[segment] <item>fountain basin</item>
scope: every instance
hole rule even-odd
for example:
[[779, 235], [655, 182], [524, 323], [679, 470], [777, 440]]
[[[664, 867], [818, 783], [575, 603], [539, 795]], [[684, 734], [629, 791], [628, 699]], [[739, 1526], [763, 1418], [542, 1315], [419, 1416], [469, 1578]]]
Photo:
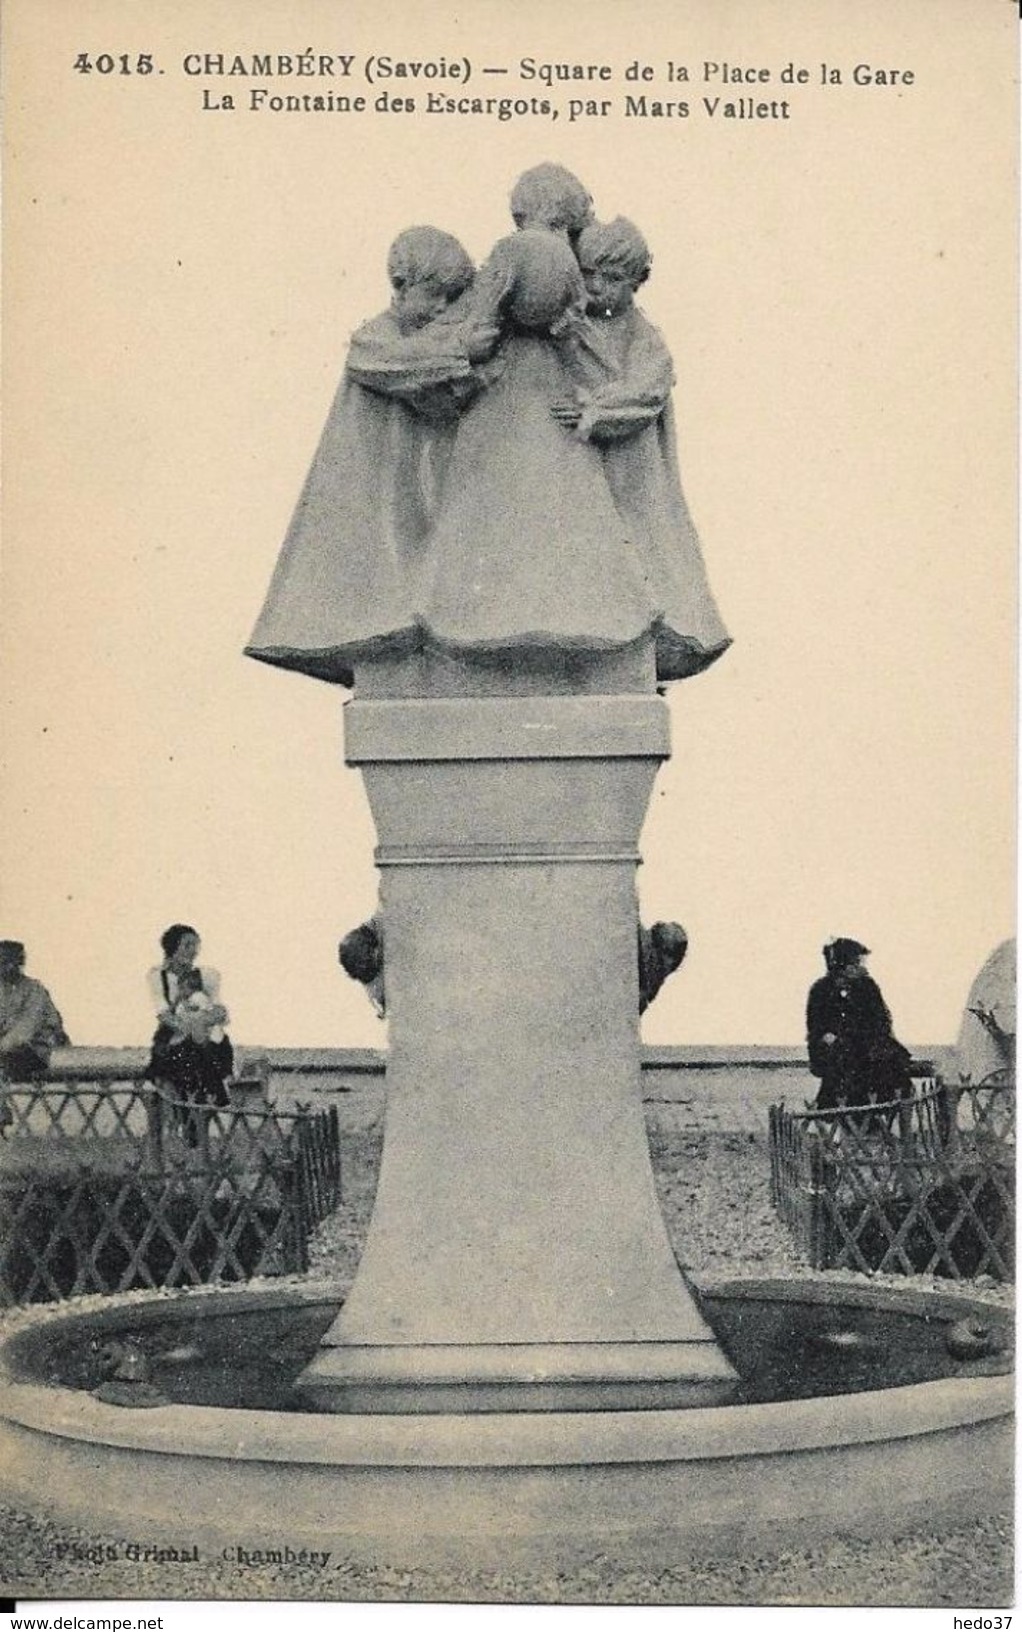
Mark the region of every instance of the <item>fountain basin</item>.
[[[676, 1557], [766, 1546], [771, 1552], [833, 1534], [866, 1536], [1002, 1511], [1012, 1498], [1014, 1388], [1002, 1355], [964, 1363], [948, 1355], [944, 1333], [972, 1316], [1010, 1339], [1008, 1312], [964, 1296], [807, 1277], [782, 1281], [703, 1281], [700, 1301], [741, 1372], [741, 1327], [756, 1351], [790, 1352], [824, 1356], [808, 1397], [768, 1397], [728, 1406], [657, 1410], [323, 1415], [308, 1411], [179, 1402], [138, 1410], [105, 1403], [89, 1391], [91, 1359], [76, 1379], [61, 1369], [60, 1354], [98, 1350], [125, 1330], [168, 1359], [155, 1368], [162, 1389], [175, 1365], [187, 1376], [193, 1335], [223, 1317], [226, 1347], [207, 1371], [227, 1377], [239, 1364], [245, 1321], [277, 1320], [290, 1339], [295, 1375], [336, 1312], [343, 1293], [326, 1285], [108, 1299], [95, 1311], [40, 1309], [0, 1345], [0, 1466], [9, 1498], [98, 1532], [199, 1545], [324, 1546], [398, 1566], [443, 1556], [498, 1556], [507, 1562], [612, 1548], [616, 1557]], [[917, 1335], [894, 1344], [927, 1379], [875, 1388], [864, 1371], [877, 1329]], [[263, 1376], [278, 1372], [284, 1358], [270, 1355], [262, 1331]]]

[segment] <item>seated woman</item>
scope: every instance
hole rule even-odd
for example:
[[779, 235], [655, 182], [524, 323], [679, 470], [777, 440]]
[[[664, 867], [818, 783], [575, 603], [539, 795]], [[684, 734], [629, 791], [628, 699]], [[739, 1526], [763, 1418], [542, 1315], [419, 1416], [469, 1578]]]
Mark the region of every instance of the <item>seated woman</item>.
[[459, 412], [482, 384], [476, 365], [492, 351], [498, 336], [494, 327], [484, 334], [456, 304], [473, 281], [474, 265], [456, 238], [433, 227], [420, 225], [401, 232], [388, 253], [387, 270], [393, 292], [390, 308], [361, 327], [352, 339], [345, 370], [275, 569], [267, 597], [246, 652], [259, 660], [351, 687], [358, 658], [410, 647], [416, 643], [415, 604], [424, 556], [424, 541], [438, 504]]
[[722, 654], [730, 643], [707, 580], [700, 544], [681, 486], [671, 394], [675, 376], [670, 352], [659, 333], [634, 303], [634, 293], [648, 278], [652, 259], [644, 237], [632, 223], [620, 217], [608, 223], [587, 225], [578, 241], [577, 252], [587, 292], [588, 326], [576, 328], [571, 338], [573, 371], [579, 382], [573, 394], [553, 406], [556, 421], [601, 451], [604, 467], [619, 515], [642, 553], [653, 594], [664, 614], [656, 635], [657, 678], [675, 680], [701, 671]]
[[[206, 1104], [223, 1105], [229, 1101], [227, 1083], [233, 1071], [233, 1048], [223, 1028], [228, 1022], [228, 1010], [219, 1002], [220, 978], [216, 970], [196, 964], [201, 945], [197, 932], [190, 925], [174, 924], [161, 935], [162, 963], [148, 972], [147, 982], [158, 1020], [146, 1073], [148, 1081], [164, 1086], [172, 1096], [186, 1106]], [[186, 1113], [182, 1117], [182, 1128], [190, 1143], [198, 1140], [195, 1119]], [[197, 1016], [194, 1026], [186, 1017], [189, 1005]]]

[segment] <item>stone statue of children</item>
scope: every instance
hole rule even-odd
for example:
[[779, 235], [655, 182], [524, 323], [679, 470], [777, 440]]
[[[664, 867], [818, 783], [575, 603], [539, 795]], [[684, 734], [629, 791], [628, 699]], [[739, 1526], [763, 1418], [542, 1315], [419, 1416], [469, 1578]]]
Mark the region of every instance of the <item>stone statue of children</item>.
[[573, 248], [577, 243], [579, 234], [593, 219], [592, 199], [586, 188], [569, 170], [558, 164], [546, 162], [525, 171], [515, 183], [510, 196], [510, 207], [513, 220], [519, 229], [547, 230], [566, 237]]
[[656, 632], [657, 677], [666, 681], [700, 672], [731, 644], [709, 587], [699, 541], [681, 486], [671, 394], [674, 381], [673, 361], [664, 340], [635, 304], [634, 293], [648, 279], [652, 258], [643, 235], [629, 220], [619, 217], [608, 223], [587, 225], [579, 237], [577, 251], [587, 291], [588, 326], [573, 332], [574, 370], [583, 380], [570, 397], [555, 402], [552, 409], [556, 421], [599, 449], [617, 510], [642, 555], [662, 617]]
[[429, 225], [404, 230], [392, 244], [386, 264], [393, 292], [390, 308], [360, 327], [352, 339], [345, 371], [281, 551], [262, 612], [246, 651], [263, 661], [349, 686], [359, 657], [403, 647], [416, 639], [415, 606], [426, 538], [437, 504], [459, 412], [483, 383], [477, 363], [492, 350], [498, 333], [468, 321], [440, 322], [473, 282], [474, 265], [456, 238]]
[[578, 264], [563, 234], [527, 227], [498, 242], [479, 277], [486, 285], [479, 321], [490, 322], [496, 311], [503, 333], [500, 373], [461, 416], [439, 507], [430, 533], [420, 610], [422, 630], [435, 645], [471, 657], [607, 653], [630, 646], [654, 627], [660, 613], [650, 596], [647, 573], [613, 500], [599, 450], [551, 420], [551, 404], [572, 392], [574, 380], [562, 349], [564, 338], [584, 316], [585, 292]]

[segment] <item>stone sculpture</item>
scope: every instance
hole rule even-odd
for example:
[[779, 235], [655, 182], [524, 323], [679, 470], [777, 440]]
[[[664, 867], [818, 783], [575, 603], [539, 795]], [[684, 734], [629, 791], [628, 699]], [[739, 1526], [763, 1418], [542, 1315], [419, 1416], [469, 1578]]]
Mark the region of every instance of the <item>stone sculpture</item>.
[[[670, 355], [630, 302], [649, 259], [633, 228], [594, 228], [588, 191], [559, 166], [537, 166], [512, 191], [515, 225], [470, 281], [463, 250], [434, 228], [403, 235], [392, 251], [393, 311], [360, 330], [249, 650], [253, 656], [355, 688], [346, 710], [346, 760], [361, 769], [378, 834], [376, 944], [386, 943], [387, 1126], [375, 1209], [353, 1289], [300, 1385], [313, 1408], [351, 1412], [571, 1411], [716, 1403], [731, 1398], [735, 1378], [675, 1263], [658, 1208], [643, 1123], [639, 1063], [640, 984], [634, 883], [639, 833], [658, 764], [668, 755], [667, 712], [656, 682], [705, 668], [728, 644], [708, 590], [669, 444]], [[362, 979], [370, 967], [347, 936], [340, 957]], [[623, 293], [607, 318], [607, 285], [617, 273]]]
[[[545, 670], [553, 690], [597, 690], [588, 674], [594, 658], [628, 654], [608, 689], [651, 690], [656, 681], [696, 674], [727, 649], [728, 638], [715, 606], [678, 472], [671, 398], [673, 367], [667, 346], [631, 300], [652, 259], [642, 236], [628, 221], [583, 225], [585, 190], [557, 166], [541, 166], [519, 181], [511, 197], [520, 229], [497, 244], [473, 283], [472, 263], [455, 239], [430, 227], [400, 234], [387, 259], [395, 294], [392, 309], [356, 331], [342, 380], [248, 649], [256, 658], [359, 689], [364, 696], [449, 690], [452, 658], [461, 666], [461, 690], [518, 688], [521, 671]], [[493, 682], [493, 660], [510, 673]]]

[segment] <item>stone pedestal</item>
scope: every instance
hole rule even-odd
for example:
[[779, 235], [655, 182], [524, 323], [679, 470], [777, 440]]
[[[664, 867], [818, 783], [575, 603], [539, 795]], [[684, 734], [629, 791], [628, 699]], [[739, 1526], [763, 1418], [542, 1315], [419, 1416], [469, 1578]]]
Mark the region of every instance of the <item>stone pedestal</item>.
[[669, 751], [666, 706], [654, 696], [358, 700], [347, 705], [347, 759], [362, 769], [377, 828], [390, 1043], [385, 1143], [375, 1209], [354, 1288], [301, 1385], [314, 1409], [365, 1412], [622, 1409], [719, 1403], [731, 1397], [735, 1373], [717, 1347], [675, 1264], [656, 1200], [642, 1113], [639, 1073], [635, 870], [638, 838], [656, 770]]

